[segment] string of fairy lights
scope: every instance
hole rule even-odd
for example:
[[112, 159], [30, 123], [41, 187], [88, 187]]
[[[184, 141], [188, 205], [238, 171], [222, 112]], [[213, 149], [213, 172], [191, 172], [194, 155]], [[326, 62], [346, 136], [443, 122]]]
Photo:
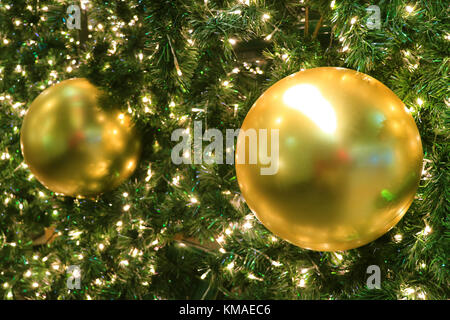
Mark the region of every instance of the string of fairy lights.
[[[39, 253], [34, 253], [29, 261], [24, 262], [31, 267], [17, 278], [26, 279], [37, 298], [46, 299], [45, 292], [54, 276], [65, 274], [69, 265], [60, 261], [55, 253], [41, 257]], [[128, 40], [124, 34], [123, 28], [142, 24], [140, 18], [136, 14], [129, 22], [121, 21], [115, 16], [111, 15], [107, 18], [108, 24], [89, 21], [88, 26], [90, 33], [88, 37], [93, 38], [92, 33], [100, 34], [110, 40], [111, 47], [106, 54], [110, 56], [116, 55], [118, 49]], [[92, 58], [92, 54], [88, 52], [82, 57], [65, 56], [65, 63], [56, 65], [57, 56], [44, 59], [36, 59], [34, 63], [49, 68], [48, 78], [37, 83], [37, 87], [42, 90], [63, 80]], [[243, 217], [240, 221], [231, 223], [220, 233], [214, 239], [217, 244], [217, 254], [226, 255], [228, 242], [235, 232], [248, 233], [253, 231], [256, 220], [254, 215], [250, 214]], [[256, 75], [264, 73], [258, 61], [254, 63], [245, 62], [232, 68], [225, 79], [218, 80], [224, 88], [232, 88], [235, 74], [246, 72]], [[0, 106], [21, 119], [27, 113], [28, 101], [16, 101], [12, 94], [0, 92]], [[256, 281], [264, 281], [264, 277], [257, 275], [246, 269], [236, 257], [231, 260], [224, 259], [223, 272], [233, 273], [245, 271], [249, 280]], [[125, 269], [130, 266], [132, 259], [142, 259], [144, 253], [142, 248], [132, 247], [117, 257], [120, 269]], [[127, 112], [143, 116], [154, 113], [150, 91], [144, 89], [141, 94], [142, 112], [129, 106]], [[145, 221], [141, 219], [127, 219], [126, 224], [122, 217], [114, 223], [118, 234], [127, 228], [143, 231], [147, 229]], [[410, 50], [402, 50], [405, 66], [412, 72], [420, 66], [420, 44], [417, 44], [413, 54]], [[404, 283], [400, 289], [399, 298], [426, 299], [426, 293], [422, 288]], [[302, 267], [293, 276], [293, 281], [299, 289], [307, 287], [312, 273], [316, 272], [315, 267]], [[1, 195], [4, 206], [14, 205], [22, 212], [24, 208], [23, 201], [10, 192], [4, 191]], [[81, 43], [76, 39], [75, 32], [62, 30], [58, 32], [66, 41], [65, 45], [67, 49], [72, 49]], [[82, 230], [74, 229], [69, 231], [58, 231], [59, 237], [64, 234], [79, 247], [84, 234]], [[91, 288], [102, 288], [117, 280], [118, 274], [112, 274], [109, 279], [97, 278], [90, 283]], [[128, 213], [127, 217], [132, 216], [133, 206], [129, 192], [122, 192], [123, 201], [122, 212]], [[271, 41], [278, 30], [271, 22], [272, 16], [267, 12], [261, 14], [261, 20], [274, 27], [271, 33], [264, 35], [264, 40]], [[224, 189], [221, 193], [226, 196], [235, 208], [239, 208], [243, 203], [242, 197]], [[16, 150], [0, 150], [0, 161], [13, 162], [19, 157]], [[148, 287], [151, 283], [151, 277], [158, 275], [158, 265], [152, 264], [146, 267], [148, 276], [141, 284]], [[148, 247], [158, 251], [164, 244], [160, 238], [168, 229], [163, 227]], [[414, 103], [408, 103], [407, 111], [415, 112], [426, 103], [424, 96], [417, 96]], [[170, 116], [184, 123], [189, 120], [189, 115], [175, 113], [176, 102], [172, 101], [169, 105], [171, 111]], [[41, 187], [34, 191], [35, 196], [46, 201], [63, 195], [50, 194]], [[41, 11], [40, 23], [45, 23], [47, 19], [46, 14], [50, 9], [46, 6], [38, 7], [29, 5], [25, 8], [30, 11]], [[92, 246], [102, 253], [111, 244], [111, 239], [106, 236]], [[415, 236], [421, 241], [425, 241], [427, 236], [432, 233], [432, 228], [424, 220], [424, 229]], [[201, 206], [201, 201], [195, 193], [187, 195], [186, 206]], [[339, 36], [342, 55], [351, 52], [351, 47], [345, 36]], [[5, 299], [13, 299], [13, 281], [0, 284], [6, 292]], [[146, 175], [142, 178], [148, 189], [155, 173], [150, 163]], [[184, 178], [179, 171], [168, 183], [175, 188], [179, 188]], [[404, 16], [413, 15], [421, 9], [413, 4], [407, 4], [404, 8]], [[69, 262], [74, 264], [87, 258], [81, 247]], [[425, 159], [422, 177], [425, 181], [431, 178], [429, 171], [431, 160]], [[332, 253], [333, 261], [337, 266], [345, 262], [345, 253]], [[38, 28], [41, 24], [35, 25], [16, 18], [12, 20], [16, 27], [28, 26]], [[27, 77], [27, 67], [17, 64], [13, 71], [19, 76]], [[5, 46], [13, 44], [15, 40], [0, 32], [0, 42]], [[275, 55], [284, 61], [290, 60], [289, 49], [283, 49]], [[184, 35], [189, 46], [195, 46], [195, 40], [192, 36], [193, 30], [189, 29]], [[46, 271], [33, 269], [33, 261], [49, 264]], [[135, 58], [143, 63], [153, 56], [140, 51]], [[284, 264], [265, 255], [273, 268], [282, 268]], [[223, 40], [233, 47], [239, 43], [239, 39], [232, 37]], [[48, 213], [57, 221], [62, 213], [57, 208]], [[277, 243], [280, 239], [270, 234], [267, 239], [268, 245]], [[82, 1], [82, 10], [92, 10], [92, 4], [88, 1]], [[397, 243], [403, 241], [403, 234], [396, 233], [392, 240]], [[4, 246], [19, 247], [24, 243], [4, 242]], [[175, 66], [178, 77], [184, 76], [178, 61]], [[210, 269], [203, 272], [200, 278], [205, 279], [214, 272]], [[243, 6], [249, 6], [252, 0], [240, 0], [236, 3]], [[227, 14], [242, 15], [242, 10], [234, 9]], [[34, 46], [38, 42], [30, 39], [25, 41], [27, 46]], [[358, 16], [350, 19], [351, 27], [359, 22]], [[28, 170], [27, 165], [22, 162], [16, 170]], [[19, 135], [19, 127], [14, 126], [10, 134]], [[3, 80], [5, 67], [0, 66], [0, 81]], [[425, 262], [419, 260], [418, 265], [422, 270], [427, 267]], [[234, 104], [232, 108], [236, 117], [239, 105]], [[12, 5], [6, 4], [0, 10], [10, 10]], [[204, 112], [204, 109], [192, 108], [191, 112]], [[30, 173], [27, 179], [31, 182], [35, 177]], [[330, 4], [331, 9], [335, 8], [336, 4], [334, 0]], [[180, 249], [188, 245], [180, 241]], [[85, 299], [93, 299], [86, 291]], [[445, 39], [450, 41], [450, 35], [446, 34]], [[106, 64], [102, 68], [107, 69], [110, 65]], [[176, 54], [172, 51], [177, 62]], [[348, 271], [349, 265], [343, 272]]]

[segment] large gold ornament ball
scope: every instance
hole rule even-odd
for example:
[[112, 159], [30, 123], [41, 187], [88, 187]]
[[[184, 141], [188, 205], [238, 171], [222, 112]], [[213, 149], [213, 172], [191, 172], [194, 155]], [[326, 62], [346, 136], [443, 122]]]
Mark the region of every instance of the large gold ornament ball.
[[320, 251], [337, 251], [351, 249], [367, 244], [384, 234], [399, 222], [413, 201], [421, 175], [423, 153], [419, 132], [411, 115], [406, 111], [403, 103], [393, 92], [380, 82], [368, 75], [344, 68], [322, 67], [298, 72], [279, 81], [272, 86], [256, 101], [244, 120], [237, 142], [236, 169], [239, 186], [249, 207], [266, 227], [276, 235], [300, 247]]
[[111, 111], [103, 111], [98, 104], [102, 93], [86, 79], [77, 78], [60, 82], [41, 93], [32, 103], [23, 121], [20, 138], [22, 151], [25, 161], [36, 178], [45, 186], [52, 191], [70, 196], [92, 198], [104, 192], [115, 188], [132, 174], [138, 162], [141, 146], [140, 140], [128, 116], [115, 109]]

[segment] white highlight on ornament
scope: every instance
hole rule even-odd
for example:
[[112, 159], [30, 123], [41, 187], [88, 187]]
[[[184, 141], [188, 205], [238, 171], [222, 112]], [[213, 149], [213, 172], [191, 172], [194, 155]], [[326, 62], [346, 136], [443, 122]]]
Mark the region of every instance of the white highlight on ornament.
[[301, 112], [316, 124], [325, 133], [332, 134], [336, 131], [337, 125], [337, 120], [335, 112], [331, 104], [324, 98], [319, 90], [315, 86], [307, 84], [300, 84], [289, 88], [284, 92], [283, 99], [288, 106]]

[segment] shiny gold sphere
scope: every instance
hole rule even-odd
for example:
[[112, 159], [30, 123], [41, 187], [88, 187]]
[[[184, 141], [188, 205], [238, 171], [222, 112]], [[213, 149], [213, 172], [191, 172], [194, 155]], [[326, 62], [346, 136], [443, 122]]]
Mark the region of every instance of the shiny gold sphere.
[[22, 151], [25, 161], [36, 178], [46, 187], [52, 191], [70, 196], [91, 198], [116, 187], [131, 175], [135, 169], [138, 162], [141, 147], [141, 143], [128, 116], [118, 111], [102, 111], [99, 106], [99, 99], [101, 92], [85, 79], [79, 78], [64, 81], [45, 90], [32, 103], [23, 121], [20, 138]]
[[[237, 142], [236, 169], [239, 186], [249, 207], [266, 227], [276, 235], [300, 247], [320, 251], [337, 251], [355, 248], [366, 244], [381, 236], [398, 223], [413, 201], [421, 175], [423, 153], [421, 141], [416, 124], [402, 102], [393, 92], [380, 82], [368, 75], [344, 68], [322, 67], [298, 72], [279, 81], [272, 86], [256, 101], [244, 120]], [[250, 161], [253, 153], [255, 161]], [[250, 131], [256, 132], [256, 137]]]

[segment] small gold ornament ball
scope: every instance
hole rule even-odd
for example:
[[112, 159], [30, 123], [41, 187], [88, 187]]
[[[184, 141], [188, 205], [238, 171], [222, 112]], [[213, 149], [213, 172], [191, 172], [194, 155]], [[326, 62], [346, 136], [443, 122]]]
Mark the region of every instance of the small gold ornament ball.
[[131, 175], [137, 166], [141, 147], [141, 142], [128, 116], [116, 110], [112, 111], [102, 111], [99, 106], [100, 91], [86, 79], [77, 78], [60, 82], [44, 91], [33, 101], [23, 121], [20, 138], [21, 148], [25, 161], [36, 178], [49, 190], [69, 196], [91, 198], [116, 187]]
[[[366, 244], [378, 238], [398, 223], [413, 201], [421, 175], [423, 154], [421, 140], [415, 122], [400, 99], [382, 83], [365, 74], [344, 68], [322, 67], [298, 72], [279, 81], [269, 88], [255, 103], [246, 116], [237, 140], [236, 170], [239, 187], [249, 207], [266, 227], [276, 235], [300, 247], [320, 251], [336, 251], [352, 249]], [[263, 136], [267, 136], [267, 153], [265, 147]], [[257, 139], [250, 134], [251, 129], [256, 132]], [[251, 154], [257, 159], [251, 163]], [[276, 159], [278, 163], [270, 169]]]

